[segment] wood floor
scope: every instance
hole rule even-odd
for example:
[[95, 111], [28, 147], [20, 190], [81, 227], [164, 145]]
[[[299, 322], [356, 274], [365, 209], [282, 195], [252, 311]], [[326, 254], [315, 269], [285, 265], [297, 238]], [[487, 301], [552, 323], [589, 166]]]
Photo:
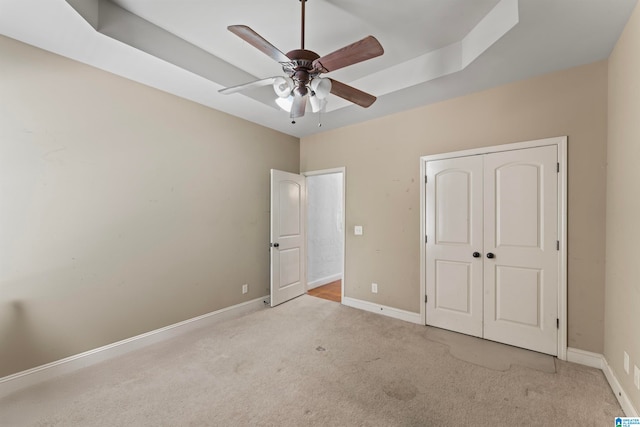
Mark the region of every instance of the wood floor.
[[342, 288], [341, 280], [337, 280], [328, 284], [308, 290], [307, 293], [312, 296], [325, 299], [336, 302], [341, 302], [341, 295], [342, 291], [341, 286]]

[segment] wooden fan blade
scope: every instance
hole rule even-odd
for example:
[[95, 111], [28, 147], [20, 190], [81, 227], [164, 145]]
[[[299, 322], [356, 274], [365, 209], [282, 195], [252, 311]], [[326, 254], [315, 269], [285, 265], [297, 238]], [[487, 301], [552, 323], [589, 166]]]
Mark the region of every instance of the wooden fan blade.
[[355, 88], [333, 79], [330, 79], [332, 83], [331, 91], [330, 92], [335, 95], [351, 102], [366, 108], [373, 104], [377, 98], [374, 96]]
[[334, 71], [341, 68], [379, 56], [383, 54], [384, 50], [376, 38], [371, 35], [361, 40], [351, 44], [313, 61], [313, 65], [314, 69], [324, 72]]
[[228, 30], [235, 34], [271, 58], [278, 62], [290, 62], [290, 59], [286, 55], [257, 33], [249, 27], [244, 25], [234, 25], [228, 26]]
[[303, 96], [294, 96], [293, 104], [291, 109], [290, 118], [294, 119], [300, 117], [304, 116], [308, 97], [308, 95]]
[[270, 77], [268, 78], [262, 79], [226, 88], [219, 90], [219, 93], [224, 94], [230, 94], [235, 93], [249, 89], [254, 88], [265, 86], [269, 85], [274, 83], [274, 82], [277, 77]]

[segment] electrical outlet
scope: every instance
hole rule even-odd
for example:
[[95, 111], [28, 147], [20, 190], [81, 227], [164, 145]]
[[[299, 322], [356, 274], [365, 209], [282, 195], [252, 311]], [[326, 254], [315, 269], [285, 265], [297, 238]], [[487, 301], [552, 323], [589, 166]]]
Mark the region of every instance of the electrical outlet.
[[372, 283], [371, 286], [371, 292], [374, 293], [378, 293], [378, 284], [376, 283]]
[[624, 353], [624, 369], [627, 374], [629, 374], [629, 356], [627, 352], [625, 350]]
[[636, 388], [640, 390], [640, 370], [637, 365], [634, 365], [634, 383], [636, 387]]
[[242, 284], [242, 294], [246, 294], [248, 291], [248, 284], [244, 284], [243, 286]]

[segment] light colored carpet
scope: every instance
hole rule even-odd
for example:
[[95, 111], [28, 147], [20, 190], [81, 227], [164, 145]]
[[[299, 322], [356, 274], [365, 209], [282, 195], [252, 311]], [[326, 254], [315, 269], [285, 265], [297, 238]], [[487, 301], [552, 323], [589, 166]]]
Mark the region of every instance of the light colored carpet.
[[466, 425], [489, 426], [553, 426], [558, 425], [609, 426], [622, 412], [601, 371], [556, 360], [551, 357], [424, 326], [416, 325], [343, 306], [339, 304], [305, 295], [275, 308], [260, 311], [184, 335], [15, 393], [0, 400], [0, 426], [304, 426], [433, 426]]

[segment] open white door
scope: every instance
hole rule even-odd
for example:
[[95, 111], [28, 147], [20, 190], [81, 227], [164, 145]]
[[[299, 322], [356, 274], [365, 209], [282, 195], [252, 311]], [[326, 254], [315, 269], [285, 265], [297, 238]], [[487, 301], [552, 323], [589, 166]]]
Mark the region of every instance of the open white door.
[[270, 253], [271, 265], [270, 292], [270, 303], [272, 307], [306, 293], [305, 250], [305, 218], [306, 192], [305, 177], [300, 175], [271, 169], [271, 225], [270, 229], [271, 243]]

